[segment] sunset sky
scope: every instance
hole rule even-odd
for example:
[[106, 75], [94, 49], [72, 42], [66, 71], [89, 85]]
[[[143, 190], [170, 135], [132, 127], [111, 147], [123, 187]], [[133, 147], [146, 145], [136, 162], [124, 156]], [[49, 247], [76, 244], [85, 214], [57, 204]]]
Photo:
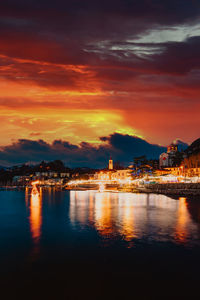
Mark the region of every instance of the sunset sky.
[[[200, 125], [200, 6], [199, 0], [94, 0], [9, 0], [0, 2], [0, 105], [1, 109], [0, 126], [0, 164], [25, 162], [20, 158], [21, 144], [29, 152], [31, 143], [35, 141], [35, 145], [45, 145], [52, 148], [57, 140], [63, 145], [69, 145], [79, 150], [87, 146], [98, 151], [110, 143], [112, 137], [133, 138], [164, 146], [176, 139], [189, 143], [200, 137], [199, 129]], [[36, 160], [36, 156], [26, 157], [27, 161]], [[19, 150], [15, 159], [10, 158], [18, 148]]]

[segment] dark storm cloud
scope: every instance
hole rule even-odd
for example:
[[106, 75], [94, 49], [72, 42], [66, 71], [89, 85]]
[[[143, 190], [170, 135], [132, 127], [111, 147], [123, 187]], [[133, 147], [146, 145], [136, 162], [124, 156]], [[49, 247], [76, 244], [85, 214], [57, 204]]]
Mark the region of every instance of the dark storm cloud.
[[98, 55], [94, 53], [88, 53], [84, 50], [94, 44], [100, 46], [102, 41], [112, 41], [113, 43], [117, 40], [123, 41], [129, 38], [133, 38], [146, 31], [161, 26], [169, 26], [197, 21], [200, 14], [200, 5], [199, 1], [177, 0], [170, 0], [166, 1], [158, 0], [118, 0], [102, 1], [98, 0], [72, 1], [49, 1], [45, 0], [25, 1], [20, 1], [11, 0], [0, 2], [0, 12], [1, 20], [0, 24], [1, 32], [1, 44], [0, 49], [2, 53], [12, 56], [40, 59], [55, 62], [85, 64], [98, 62]]
[[[195, 36], [181, 42], [177, 42], [159, 43], [159, 47], [162, 48], [162, 52], [158, 54], [154, 54], [141, 58], [132, 53], [126, 58], [127, 50], [117, 52], [113, 50], [111, 54], [107, 54], [107, 49], [104, 50], [104, 62], [98, 59], [99, 65], [95, 59], [95, 65], [89, 65], [80, 71], [64, 65], [36, 63], [31, 61], [24, 61], [6, 57], [0, 57], [0, 74], [1, 78], [7, 79], [20, 82], [25, 81], [35, 82], [38, 86], [57, 88], [66, 88], [69, 90], [80, 89], [85, 90], [94, 88], [93, 84], [96, 80], [101, 84], [101, 88], [105, 90], [121, 90], [126, 89], [127, 92], [136, 89], [133, 85], [126, 86], [120, 85], [128, 80], [138, 80], [149, 89], [148, 83], [152, 82], [153, 77], [150, 78], [151, 75], [155, 75], [154, 80], [155, 85], [158, 85], [161, 81], [160, 75], [167, 76], [172, 74], [172, 78], [162, 77], [162, 83], [169, 83], [187, 86], [193, 88], [199, 86], [199, 76], [198, 69], [200, 69], [200, 59], [199, 55], [200, 49], [200, 36]], [[142, 44], [132, 43], [139, 48]], [[175, 79], [174, 75], [181, 76], [180, 79]], [[184, 74], [189, 74], [189, 77], [183, 77]], [[148, 45], [146, 43], [146, 47], [152, 47], [152, 44]], [[137, 90], [141, 85], [137, 85]], [[141, 87], [144, 91], [144, 86]]]
[[67, 141], [56, 140], [51, 144], [41, 140], [34, 141], [26, 139], [21, 139], [11, 145], [3, 147], [0, 152], [0, 160], [1, 164], [8, 165], [24, 163], [29, 161], [36, 162], [43, 160], [49, 160], [60, 159], [70, 166], [79, 166], [102, 167], [106, 166], [109, 157], [111, 154], [114, 160], [123, 162], [125, 165], [130, 163], [135, 156], [144, 155], [150, 158], [158, 158], [159, 154], [166, 150], [167, 148], [151, 144], [142, 139], [132, 136], [115, 133], [109, 136], [99, 138], [106, 143], [96, 147], [89, 143], [83, 142], [78, 145], [74, 145]]
[[[116, 110], [126, 121], [128, 125], [135, 129], [142, 135], [155, 140], [164, 140], [171, 130], [171, 126], [175, 127], [177, 137], [178, 127], [189, 135], [193, 127], [196, 134], [197, 127], [197, 118], [193, 118], [192, 113], [197, 115], [200, 89], [200, 62], [199, 58], [200, 46], [199, 30], [198, 26], [200, 18], [200, 0], [111, 0], [107, 1], [101, 0], [57, 0], [8, 0], [0, 2], [0, 75], [2, 86], [2, 93], [0, 101], [1, 107], [12, 109], [38, 108], [43, 107], [48, 108], [83, 109], [90, 110], [98, 108], [109, 110]], [[78, 147], [85, 150], [90, 146], [83, 144]], [[51, 157], [52, 145], [48, 144], [49, 152]], [[31, 132], [37, 132], [38, 128], [31, 128]], [[63, 145], [52, 146], [61, 149]], [[69, 94], [75, 91], [73, 98]], [[168, 38], [166, 31], [171, 31]], [[192, 32], [194, 25], [196, 29]], [[98, 150], [91, 148], [94, 152]]]
[[107, 14], [111, 15], [114, 14], [130, 16], [140, 18], [153, 18], [158, 17], [161, 22], [165, 22], [166, 19], [171, 22], [184, 21], [192, 17], [194, 17], [198, 14], [199, 6], [199, 1], [195, 0], [191, 1], [187, 0], [170, 0], [166, 1], [158, 0], [108, 0], [59, 0], [55, 2], [54, 0], [35, 0], [31, 1], [23, 0], [8, 0], [2, 2], [0, 7], [2, 12], [4, 15], [21, 16], [37, 16], [43, 14], [44, 18], [51, 17], [53, 13], [54, 15], [61, 14], [61, 15], [70, 14], [78, 15], [90, 13], [91, 14]]
[[[74, 70], [67, 70], [60, 66], [47, 66], [35, 64], [35, 61], [48, 62], [52, 64], [73, 65], [83, 65], [93, 74], [90, 80], [99, 80], [102, 88], [108, 90], [117, 89], [121, 90], [121, 82], [135, 78], [141, 74], [183, 74], [200, 67], [199, 54], [200, 46], [199, 37], [192, 37], [182, 42], [146, 43], [138, 43], [130, 41], [154, 29], [164, 28], [168, 29], [173, 26], [192, 24], [198, 23], [200, 15], [200, 1], [178, 0], [170, 0], [166, 1], [158, 0], [118, 0], [102, 1], [96, 0], [74, 1], [49, 1], [45, 0], [25, 1], [8, 0], [0, 2], [0, 53], [9, 57], [0, 63], [11, 68], [6, 70], [2, 68], [1, 73], [2, 78], [19, 81], [29, 80], [46, 87], [64, 87], [73, 89], [83, 87], [83, 83], [79, 85], [80, 81], [90, 81], [85, 73], [80, 74]], [[12, 61], [13, 57], [32, 60], [34, 62], [20, 62]]]
[[123, 162], [123, 157], [128, 156], [129, 158], [135, 156], [144, 155], [155, 158], [159, 156], [159, 154], [165, 150], [165, 148], [160, 146], [151, 144], [144, 140], [136, 136], [124, 135], [117, 133], [116, 133], [107, 137], [103, 137], [99, 138], [103, 141], [107, 141], [112, 148], [112, 149], [117, 151], [118, 153], [118, 158], [120, 158]]
[[195, 36], [189, 38], [182, 42], [171, 42], [163, 44], [163, 47], [165, 47], [165, 50], [160, 55], [156, 55], [152, 57], [154, 59], [154, 63], [158, 70], [162, 72], [167, 72], [173, 74], [173, 73], [177, 73], [182, 74], [187, 73], [194, 69], [199, 69], [200, 67], [200, 58], [199, 54], [200, 50], [200, 36]]

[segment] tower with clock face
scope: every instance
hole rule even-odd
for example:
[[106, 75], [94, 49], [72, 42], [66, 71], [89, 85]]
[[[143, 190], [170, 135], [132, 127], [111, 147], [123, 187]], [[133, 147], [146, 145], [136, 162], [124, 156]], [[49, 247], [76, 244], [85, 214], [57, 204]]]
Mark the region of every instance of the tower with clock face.
[[111, 157], [110, 156], [109, 163], [109, 170], [113, 170], [113, 161]]

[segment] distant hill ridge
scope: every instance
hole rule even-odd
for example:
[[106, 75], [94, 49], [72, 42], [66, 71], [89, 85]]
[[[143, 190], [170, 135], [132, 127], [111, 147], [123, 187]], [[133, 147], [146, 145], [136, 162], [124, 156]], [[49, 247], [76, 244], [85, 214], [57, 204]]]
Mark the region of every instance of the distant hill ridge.
[[185, 153], [189, 156], [193, 155], [194, 154], [200, 153], [200, 138], [197, 139], [193, 142], [192, 143], [185, 151]]

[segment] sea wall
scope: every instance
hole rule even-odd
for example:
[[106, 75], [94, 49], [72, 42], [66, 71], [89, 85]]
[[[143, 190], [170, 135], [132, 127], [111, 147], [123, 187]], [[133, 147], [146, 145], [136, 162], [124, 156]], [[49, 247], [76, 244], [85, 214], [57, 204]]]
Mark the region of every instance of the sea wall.
[[147, 184], [143, 186], [137, 188], [138, 192], [153, 193], [158, 193], [162, 194], [186, 196], [189, 195], [200, 195], [200, 183], [167, 183], [163, 184]]

